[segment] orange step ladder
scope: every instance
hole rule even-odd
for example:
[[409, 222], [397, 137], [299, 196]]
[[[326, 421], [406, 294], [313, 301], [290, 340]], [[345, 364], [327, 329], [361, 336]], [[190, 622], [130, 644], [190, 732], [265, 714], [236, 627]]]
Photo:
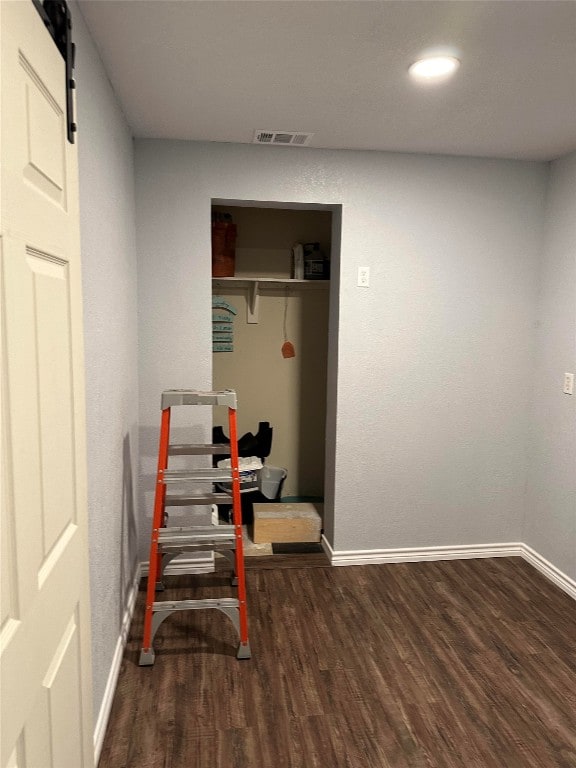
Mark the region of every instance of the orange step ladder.
[[[153, 665], [155, 658], [153, 643], [157, 630], [165, 619], [175, 612], [184, 610], [217, 609], [231, 620], [239, 636], [237, 659], [251, 658], [248, 630], [243, 546], [239, 464], [237, 434], [237, 394], [231, 390], [208, 392], [193, 390], [168, 390], [162, 393], [161, 407], [162, 411], [158, 465], [150, 551], [143, 641], [139, 661], [140, 666]], [[192, 552], [218, 552], [228, 558], [234, 564], [233, 586], [237, 587], [237, 597], [171, 601], [155, 601], [155, 592], [163, 590], [162, 577], [167, 564], [181, 553]], [[172, 406], [227, 406], [229, 427], [230, 445], [170, 444], [170, 420]], [[232, 525], [217, 524], [188, 527], [167, 526], [167, 506], [211, 506], [215, 504], [232, 504]], [[226, 469], [211, 468], [199, 469], [168, 469], [169, 456], [231, 454], [231, 467]], [[184, 484], [193, 482], [196, 488], [201, 483], [210, 484], [210, 493], [170, 493], [170, 484]], [[231, 493], [216, 491], [223, 483], [225, 489], [231, 488]]]

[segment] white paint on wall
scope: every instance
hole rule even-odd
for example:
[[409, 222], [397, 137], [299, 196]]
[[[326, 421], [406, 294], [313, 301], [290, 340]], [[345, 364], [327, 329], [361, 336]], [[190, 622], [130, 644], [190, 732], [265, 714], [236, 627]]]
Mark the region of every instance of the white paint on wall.
[[564, 371], [573, 371], [576, 366], [576, 152], [551, 164], [547, 199], [545, 240], [540, 280], [533, 412], [534, 416], [530, 448], [530, 463], [524, 541], [571, 578], [576, 579], [576, 400], [563, 392]]
[[135, 505], [136, 475], [138, 458], [137, 283], [135, 233], [133, 144], [131, 134], [78, 8], [74, 3], [72, 7], [74, 36], [77, 48], [76, 67], [82, 263], [83, 271], [87, 419], [88, 492], [90, 550], [94, 715], [98, 718], [122, 628], [122, 622], [137, 563], [137, 534], [139, 523]]
[[[136, 142], [137, 221], [140, 287], [141, 433], [157, 434], [159, 392], [167, 386], [210, 386], [211, 379], [209, 206], [211, 199], [292, 202], [343, 205], [340, 271], [332, 289], [331, 308], [339, 335], [332, 337], [330, 355], [337, 364], [329, 374], [329, 412], [337, 397], [337, 422], [326, 427], [335, 451], [326, 475], [334, 479], [334, 488], [326, 490], [327, 535], [336, 550], [429, 546], [518, 540], [522, 527], [527, 466], [526, 455], [537, 272], [541, 246], [546, 169], [543, 164], [456, 158], [307, 150], [289, 153], [271, 148], [149, 140]], [[151, 509], [150, 472], [156, 451], [155, 440], [142, 439], [145, 509]], [[356, 288], [358, 266], [371, 267], [370, 289]]]

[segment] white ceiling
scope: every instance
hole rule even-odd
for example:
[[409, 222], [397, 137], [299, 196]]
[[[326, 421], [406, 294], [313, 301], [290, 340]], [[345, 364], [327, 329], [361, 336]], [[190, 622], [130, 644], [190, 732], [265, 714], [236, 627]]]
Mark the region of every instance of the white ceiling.
[[[339, 0], [268, 0], [259, 2], [240, 0], [80, 0], [81, 8], [134, 134], [139, 137], [168, 138], [250, 143], [255, 129], [314, 131], [311, 147], [367, 149], [549, 160], [576, 149], [576, 3], [571, 0], [484, 1], [468, 0]], [[436, 86], [417, 86], [408, 78], [407, 67], [423, 52], [442, 47], [460, 56], [463, 65], [452, 81]], [[286, 147], [287, 152], [306, 150]]]

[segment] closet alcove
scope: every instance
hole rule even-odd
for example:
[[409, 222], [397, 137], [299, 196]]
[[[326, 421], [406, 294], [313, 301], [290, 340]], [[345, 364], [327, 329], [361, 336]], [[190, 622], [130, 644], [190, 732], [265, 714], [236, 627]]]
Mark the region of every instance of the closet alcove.
[[[213, 388], [235, 388], [239, 404], [239, 434], [257, 431], [259, 422], [268, 421], [273, 428], [272, 450], [265, 463], [288, 470], [281, 492], [282, 499], [320, 501], [324, 498], [330, 289], [328, 270], [318, 279], [294, 279], [292, 248], [297, 243], [318, 243], [320, 252], [333, 264], [335, 211], [327, 206], [275, 206], [252, 203], [231, 204], [215, 202], [212, 207], [213, 218], [232, 220], [237, 230], [234, 276], [212, 278], [213, 297], [226, 302], [234, 308], [231, 351], [213, 351]], [[284, 357], [282, 350], [285, 341], [292, 342], [295, 357]]]

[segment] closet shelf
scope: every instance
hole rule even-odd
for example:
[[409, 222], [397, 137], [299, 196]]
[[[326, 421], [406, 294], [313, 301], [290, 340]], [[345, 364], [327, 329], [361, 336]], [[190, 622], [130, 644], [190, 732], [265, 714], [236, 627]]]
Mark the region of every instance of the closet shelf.
[[226, 277], [212, 278], [213, 288], [225, 289], [240, 288], [248, 289], [249, 293], [247, 299], [247, 323], [258, 323], [259, 296], [261, 289], [279, 287], [292, 288], [296, 290], [327, 289], [329, 285], [330, 280], [313, 280], [269, 277]]
[[214, 286], [223, 287], [227, 286], [231, 287], [246, 288], [251, 287], [255, 282], [264, 286], [272, 286], [276, 285], [283, 286], [293, 286], [297, 288], [326, 288], [329, 284], [330, 280], [320, 280], [298, 279], [270, 277], [256, 277], [237, 276], [233, 277], [220, 277], [212, 278], [212, 282]]

